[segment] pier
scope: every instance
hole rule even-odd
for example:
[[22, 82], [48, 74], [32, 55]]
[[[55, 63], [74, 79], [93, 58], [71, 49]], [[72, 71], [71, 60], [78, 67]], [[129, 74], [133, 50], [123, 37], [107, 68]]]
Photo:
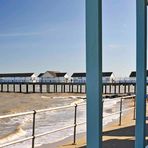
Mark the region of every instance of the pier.
[[[2, 82], [4, 83], [0, 83], [0, 92], [15, 93], [86, 93], [86, 84], [84, 83], [46, 83], [39, 83], [17, 82]], [[103, 87], [103, 94], [131, 94], [129, 93], [135, 94], [136, 90], [136, 84], [134, 83], [130, 83], [127, 82], [123, 83], [104, 83], [102, 87]]]

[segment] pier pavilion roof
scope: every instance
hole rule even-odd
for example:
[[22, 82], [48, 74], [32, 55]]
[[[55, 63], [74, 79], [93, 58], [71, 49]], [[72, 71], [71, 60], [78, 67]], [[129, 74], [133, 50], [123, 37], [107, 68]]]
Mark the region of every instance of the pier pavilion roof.
[[66, 72], [52, 71], [47, 71], [44, 73], [40, 73], [38, 76], [39, 77], [44, 77], [45, 75], [44, 76], [45, 73], [48, 74], [49, 74], [54, 77], [64, 77], [67, 73]]
[[86, 77], [86, 73], [73, 73], [71, 77]]
[[0, 73], [0, 77], [30, 77], [35, 73]]
[[[73, 73], [71, 77], [86, 77], [86, 73]], [[110, 77], [113, 73], [114, 72], [103, 72], [103, 77]]]
[[[136, 77], [136, 71], [132, 71], [129, 76], [130, 77]], [[148, 76], [148, 71], [147, 69], [146, 76]]]
[[37, 76], [40, 77], [45, 73], [41, 73]]
[[63, 73], [56, 73], [56, 77], [63, 77], [68, 73], [65, 72]]
[[47, 72], [55, 77], [63, 77], [68, 73], [65, 72], [53, 71], [47, 71]]
[[110, 77], [113, 73], [114, 72], [103, 72], [103, 77]]

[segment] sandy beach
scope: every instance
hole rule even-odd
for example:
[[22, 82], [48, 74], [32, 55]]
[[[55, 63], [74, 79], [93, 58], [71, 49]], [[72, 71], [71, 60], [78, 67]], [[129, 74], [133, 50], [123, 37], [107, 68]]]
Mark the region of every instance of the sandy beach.
[[[120, 127], [118, 119], [113, 122], [106, 125], [103, 129], [103, 148], [120, 148], [134, 148], [134, 144], [135, 120], [133, 120], [134, 110], [130, 110], [124, 114], [122, 118], [122, 123]], [[73, 145], [72, 142], [72, 137], [70, 137], [62, 141], [52, 144], [43, 145], [38, 148], [86, 148], [86, 135], [84, 132], [83, 134], [78, 136], [76, 145]], [[129, 101], [129, 107], [132, 107], [133, 105], [133, 101]]]
[[[25, 94], [15, 93], [1, 93], [0, 96], [0, 101], [4, 103], [0, 103], [0, 115], [5, 115], [23, 112], [42, 109], [60, 107], [67, 105], [74, 105], [72, 104], [84, 102], [86, 97], [85, 94], [65, 93], [64, 94], [58, 93], [32, 93], [28, 94], [24, 93]], [[21, 139], [27, 137], [25, 136], [29, 137], [32, 133], [32, 128], [33, 120], [32, 115], [27, 115], [29, 116], [21, 116], [14, 118], [12, 118], [0, 119], [0, 145], [6, 142], [9, 142], [17, 139]], [[38, 134], [46, 132], [47, 130], [50, 131], [54, 130], [58, 128], [62, 128], [64, 126], [72, 125], [73, 123], [74, 107], [70, 107], [72, 108], [65, 109], [58, 111], [45, 112], [37, 114], [36, 117], [36, 134]], [[54, 142], [59, 141], [64, 138], [69, 137], [73, 134], [72, 129], [66, 129], [67, 132], [62, 134], [62, 132], [59, 132], [51, 135], [53, 136], [48, 135], [45, 137], [41, 137], [36, 140], [35, 143], [37, 145], [48, 143], [48, 139], [50, 142]], [[86, 107], [82, 107], [79, 113], [79, 119], [82, 120], [85, 113], [82, 109]], [[30, 143], [28, 142], [24, 144], [24, 148], [26, 148], [30, 147]], [[18, 148], [19, 146], [20, 145], [16, 146]]]
[[[23, 112], [35, 109], [35, 110], [40, 109], [48, 108], [50, 107], [54, 107], [55, 103], [57, 105], [61, 105], [60, 102], [61, 101], [66, 97], [70, 97], [75, 96], [85, 97], [85, 95], [83, 94], [60, 94], [56, 93], [52, 94], [29, 94], [9, 93], [1, 93], [0, 96], [0, 101], [4, 103], [0, 105], [0, 114], [10, 114], [18, 112]], [[123, 115], [122, 120], [122, 124], [120, 127], [118, 124], [118, 119], [112, 121], [114, 122], [110, 123], [108, 123], [105, 127], [104, 125], [103, 134], [103, 147], [106, 148], [113, 147], [111, 148], [116, 148], [121, 147], [121, 148], [125, 147], [130, 148], [134, 147], [134, 132], [135, 120], [133, 120], [133, 109], [132, 111], [130, 110]], [[57, 142], [49, 144], [44, 144], [38, 147], [39, 148], [85, 148], [86, 146], [86, 133], [80, 133], [82, 134], [77, 134], [77, 138], [76, 145], [73, 145], [73, 136], [69, 136], [69, 137]], [[128, 100], [123, 102], [125, 102], [128, 104], [128, 108], [133, 106], [133, 100]], [[73, 102], [75, 100], [71, 99], [69, 103]]]
[[[122, 120], [122, 125], [120, 126], [118, 126], [118, 121], [111, 123], [104, 128], [103, 133], [103, 148], [126, 148], [134, 148], [134, 138], [135, 120], [131, 119], [133, 118], [133, 114], [130, 112], [127, 113]], [[76, 145], [72, 145], [72, 139], [66, 139], [65, 140], [58, 143], [52, 144], [54, 145], [48, 144], [50, 145], [44, 145], [39, 148], [57, 148], [55, 147], [62, 148], [86, 148], [86, 139], [84, 135], [81, 135], [80, 139], [79, 137]], [[69, 140], [69, 142], [67, 141]]]

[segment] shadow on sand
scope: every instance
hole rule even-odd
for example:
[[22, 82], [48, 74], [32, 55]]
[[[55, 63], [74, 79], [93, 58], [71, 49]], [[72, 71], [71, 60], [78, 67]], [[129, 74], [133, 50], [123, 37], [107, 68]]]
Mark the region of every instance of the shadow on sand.
[[[128, 126], [130, 127], [126, 127], [113, 130], [109, 131], [103, 133], [103, 136], [108, 136], [111, 138], [108, 138], [108, 140], [103, 141], [103, 148], [134, 148], [135, 142], [132, 137], [134, 137], [135, 133], [135, 126]], [[82, 148], [86, 148], [86, 146], [82, 146], [84, 147], [79, 147]], [[146, 129], [148, 129], [148, 125], [146, 125]], [[146, 130], [147, 131], [146, 135], [148, 135], [148, 131]], [[148, 142], [148, 141], [146, 142], [147, 144]]]

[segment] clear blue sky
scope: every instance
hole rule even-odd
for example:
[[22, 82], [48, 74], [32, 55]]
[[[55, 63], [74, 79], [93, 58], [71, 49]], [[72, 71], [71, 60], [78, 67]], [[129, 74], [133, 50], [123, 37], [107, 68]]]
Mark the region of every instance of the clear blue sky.
[[[39, 73], [48, 70], [54, 70], [65, 71], [69, 73], [85, 71], [85, 0], [0, 0], [0, 49], [1, 53], [0, 64], [0, 72], [34, 72]], [[103, 71], [113, 71], [118, 76], [128, 76], [131, 70], [135, 70], [135, 43], [136, 23], [135, 25], [136, 7], [135, 0], [103, 0]]]

